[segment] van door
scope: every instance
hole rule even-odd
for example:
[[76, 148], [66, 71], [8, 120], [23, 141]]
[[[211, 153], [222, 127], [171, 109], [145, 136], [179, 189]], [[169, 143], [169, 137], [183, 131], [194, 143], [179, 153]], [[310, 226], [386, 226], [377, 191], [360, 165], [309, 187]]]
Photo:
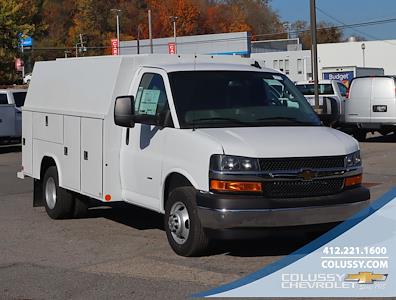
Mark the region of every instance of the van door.
[[346, 112], [346, 123], [365, 123], [370, 122], [371, 114], [371, 102], [372, 84], [373, 78], [359, 78], [352, 81], [349, 98], [346, 102], [345, 108]]
[[135, 96], [135, 116], [149, 117], [145, 122], [143, 117], [140, 122], [135, 124], [134, 128], [124, 129], [121, 154], [121, 163], [122, 181], [124, 196], [126, 201], [156, 210], [160, 210], [162, 171], [163, 149], [165, 137], [169, 127], [173, 127], [173, 123], [168, 127], [153, 125], [149, 118], [156, 115], [164, 115], [169, 114], [168, 93], [165, 84], [166, 73], [158, 69], [143, 68], [133, 86], [131, 94]]
[[371, 101], [371, 118], [373, 123], [395, 122], [395, 83], [393, 78], [373, 78], [373, 89]]

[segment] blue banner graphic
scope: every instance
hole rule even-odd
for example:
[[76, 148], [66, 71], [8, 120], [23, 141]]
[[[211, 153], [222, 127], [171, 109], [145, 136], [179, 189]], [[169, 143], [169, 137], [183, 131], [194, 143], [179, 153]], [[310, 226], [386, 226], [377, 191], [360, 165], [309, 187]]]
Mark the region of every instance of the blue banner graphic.
[[394, 188], [353, 217], [337, 226], [320, 237], [287, 256], [246, 277], [226, 285], [195, 295], [195, 297], [360, 297], [396, 297], [396, 200], [396, 188]]

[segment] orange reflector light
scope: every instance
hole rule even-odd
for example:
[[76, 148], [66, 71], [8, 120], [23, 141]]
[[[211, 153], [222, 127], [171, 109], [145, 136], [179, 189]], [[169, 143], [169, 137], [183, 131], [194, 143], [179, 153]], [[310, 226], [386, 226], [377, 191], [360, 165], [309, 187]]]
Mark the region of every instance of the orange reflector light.
[[344, 182], [344, 186], [347, 187], [361, 184], [362, 182], [362, 175], [356, 175], [358, 176], [348, 177], [350, 178], [345, 178]]
[[211, 180], [210, 183], [210, 189], [214, 191], [225, 192], [261, 192], [262, 190], [262, 184], [259, 182], [241, 182], [229, 181]]
[[111, 195], [107, 194], [105, 196], [105, 200], [108, 201], [112, 200], [111, 199]]

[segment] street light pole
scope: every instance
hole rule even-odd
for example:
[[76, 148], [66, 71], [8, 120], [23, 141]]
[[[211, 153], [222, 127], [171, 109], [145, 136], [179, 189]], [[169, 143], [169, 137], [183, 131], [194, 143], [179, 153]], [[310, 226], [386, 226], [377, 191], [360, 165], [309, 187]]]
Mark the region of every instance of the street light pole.
[[316, 1], [314, 0], [310, 0], [310, 22], [312, 46], [311, 50], [312, 64], [312, 69], [314, 77], [314, 84], [315, 106], [315, 112], [320, 113], [319, 105], [318, 76], [318, 63], [317, 44], [317, 40], [316, 7]]
[[140, 54], [140, 23], [137, 28], [137, 54]]
[[365, 58], [365, 51], [366, 47], [365, 43], [362, 43], [361, 46], [363, 58], [363, 67], [367, 66], [366, 65]]
[[152, 55], [153, 51], [153, 45], [152, 32], [152, 28], [151, 13], [151, 9], [149, 9], [148, 12], [148, 24], [149, 34], [150, 48], [150, 52]]
[[170, 18], [173, 23], [173, 29], [174, 37], [175, 49], [175, 53], [177, 53], [177, 35], [176, 26], [176, 22], [178, 18], [177, 16], [171, 16]]
[[116, 29], [117, 39], [117, 43], [118, 55], [120, 55], [120, 28], [119, 15], [121, 11], [120, 9], [111, 9], [111, 11], [116, 13]]

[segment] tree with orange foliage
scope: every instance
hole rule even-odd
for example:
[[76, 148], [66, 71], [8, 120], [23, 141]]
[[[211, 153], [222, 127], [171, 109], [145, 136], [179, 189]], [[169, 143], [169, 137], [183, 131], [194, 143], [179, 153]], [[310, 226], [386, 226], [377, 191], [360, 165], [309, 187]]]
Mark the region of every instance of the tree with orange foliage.
[[[152, 25], [153, 35], [156, 37], [167, 37], [173, 35], [173, 29], [170, 17], [173, 16], [177, 16], [177, 35], [192, 35], [197, 33], [199, 28], [199, 14], [200, 16], [199, 6], [193, 0], [171, 0], [167, 1], [155, 0], [147, 0], [147, 3], [152, 12]], [[144, 31], [147, 32], [147, 25], [143, 24]]]

